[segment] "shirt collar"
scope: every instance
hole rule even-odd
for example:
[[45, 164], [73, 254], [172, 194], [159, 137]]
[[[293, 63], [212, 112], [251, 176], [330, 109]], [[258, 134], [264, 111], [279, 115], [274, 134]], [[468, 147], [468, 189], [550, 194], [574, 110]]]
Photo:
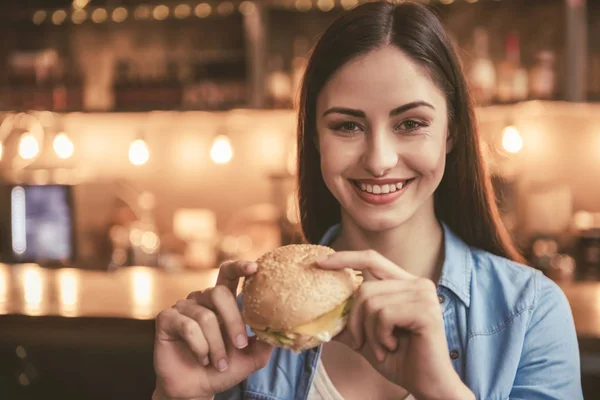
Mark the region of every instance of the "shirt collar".
[[[471, 277], [473, 266], [473, 261], [471, 251], [468, 245], [464, 242], [455, 234], [450, 229], [446, 224], [442, 222], [444, 234], [445, 257], [442, 269], [442, 273], [437, 286], [442, 286], [452, 291], [468, 308], [470, 305], [470, 297]], [[340, 232], [341, 227], [339, 223], [329, 228], [323, 236], [319, 244], [324, 245], [329, 245]]]

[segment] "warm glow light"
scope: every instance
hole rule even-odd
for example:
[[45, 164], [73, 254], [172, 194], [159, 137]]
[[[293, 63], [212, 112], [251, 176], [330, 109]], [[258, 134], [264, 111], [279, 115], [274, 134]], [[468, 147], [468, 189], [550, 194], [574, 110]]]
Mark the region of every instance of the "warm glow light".
[[128, 10], [123, 7], [119, 7], [112, 11], [112, 20], [115, 22], [119, 23], [123, 22], [127, 19], [128, 15]]
[[146, 269], [133, 267], [132, 275], [133, 313], [134, 317], [139, 318], [152, 318], [153, 279], [151, 273]]
[[227, 16], [233, 13], [235, 9], [234, 4], [228, 1], [224, 1], [217, 6], [217, 13], [223, 16]]
[[137, 228], [133, 228], [130, 232], [129, 237], [130, 242], [135, 246], [140, 246], [142, 242], [142, 238], [143, 232], [141, 229]]
[[59, 305], [61, 314], [69, 316], [75, 315], [77, 313], [79, 292], [79, 283], [77, 273], [73, 270], [66, 269], [58, 271], [58, 282], [60, 301]]
[[213, 142], [210, 153], [211, 159], [217, 164], [223, 164], [227, 163], [231, 160], [233, 156], [233, 152], [232, 147], [230, 141], [228, 137], [224, 135], [218, 135]]
[[59, 25], [63, 23], [65, 20], [67, 16], [67, 13], [63, 10], [58, 10], [54, 12], [52, 16], [52, 21], [55, 25]]
[[47, 14], [46, 11], [42, 10], [37, 10], [33, 15], [32, 19], [33, 23], [37, 25], [41, 25], [46, 19], [47, 18]]
[[174, 16], [179, 19], [183, 19], [188, 17], [190, 16], [192, 11], [191, 7], [187, 4], [181, 4], [177, 6], [176, 6], [174, 10]]
[[7, 302], [8, 298], [8, 294], [10, 289], [9, 284], [9, 274], [7, 269], [5, 268], [0, 268], [0, 307], [2, 307], [2, 304]]
[[90, 0], [73, 0], [72, 5], [73, 3], [73, 8], [77, 10], [80, 10], [86, 7], [88, 4]]
[[138, 139], [131, 143], [129, 150], [129, 158], [130, 162], [134, 165], [143, 165], [148, 161], [150, 156], [148, 147], [145, 141], [141, 139]]
[[349, 9], [357, 5], [358, 4], [358, 0], [340, 0], [340, 2], [341, 6], [345, 9]]
[[196, 6], [195, 11], [195, 15], [200, 18], [204, 18], [210, 15], [212, 11], [212, 8], [210, 4], [206, 3], [201, 3]]
[[74, 24], [80, 24], [84, 22], [87, 17], [87, 12], [84, 10], [80, 9], [74, 11], [71, 16], [71, 19]]
[[255, 11], [256, 13], [256, 6], [253, 2], [249, 1], [244, 1], [240, 4], [239, 8], [240, 12], [245, 15], [252, 15]]
[[39, 314], [41, 310], [41, 306], [43, 295], [43, 290], [42, 277], [38, 267], [26, 267], [23, 274], [24, 300], [26, 313], [31, 314]]
[[92, 14], [91, 18], [93, 22], [97, 23], [101, 23], [107, 20], [108, 16], [108, 12], [103, 8], [97, 8]]
[[467, 0], [468, 3], [475, 3], [479, 0]]
[[160, 241], [158, 235], [151, 231], [147, 231], [142, 234], [141, 240], [141, 247], [144, 252], [152, 254], [158, 249]]
[[447, 5], [451, 4], [455, 1], [453, 0], [440, 0], [440, 3]]
[[312, 7], [312, 3], [311, 0], [296, 0], [295, 2], [295, 6], [298, 11], [305, 12], [309, 11]]
[[582, 231], [587, 230], [593, 228], [594, 224], [594, 217], [592, 213], [582, 210], [580, 210], [574, 214], [573, 219], [574, 224], [577, 229]]
[[68, 136], [64, 133], [59, 133], [55, 138], [53, 143], [53, 147], [57, 155], [62, 159], [66, 159], [72, 156], [74, 152], [74, 145]]
[[0, 143], [0, 161], [2, 160], [3, 154], [3, 145], [4, 144]]
[[159, 5], [154, 8], [153, 13], [153, 17], [157, 20], [164, 20], [168, 17], [170, 12], [169, 8], [165, 5]]
[[511, 153], [517, 153], [521, 150], [523, 146], [523, 142], [520, 134], [516, 127], [512, 126], [508, 126], [503, 130], [502, 141], [502, 145], [505, 150]]
[[318, 0], [317, 2], [317, 6], [318, 6], [320, 10], [325, 12], [329, 11], [333, 9], [335, 5], [333, 0]]
[[32, 159], [38, 155], [39, 149], [39, 144], [37, 140], [33, 135], [29, 133], [25, 133], [21, 138], [19, 145], [19, 153], [22, 158], [27, 160]]
[[150, 8], [149, 7], [144, 5], [140, 5], [135, 9], [134, 14], [134, 18], [138, 20], [140, 20], [149, 19], [152, 13]]

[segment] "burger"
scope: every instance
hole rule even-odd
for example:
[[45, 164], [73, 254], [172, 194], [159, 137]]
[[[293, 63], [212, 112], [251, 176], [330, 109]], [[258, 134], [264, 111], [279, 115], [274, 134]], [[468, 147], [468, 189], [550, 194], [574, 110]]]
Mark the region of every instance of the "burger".
[[329, 341], [345, 328], [353, 296], [360, 282], [353, 270], [324, 270], [315, 265], [316, 260], [334, 253], [333, 248], [317, 245], [301, 244], [283, 246], [266, 253], [257, 260], [257, 272], [245, 279], [241, 295], [242, 299], [242, 313], [244, 320], [258, 339], [279, 347], [299, 352]]

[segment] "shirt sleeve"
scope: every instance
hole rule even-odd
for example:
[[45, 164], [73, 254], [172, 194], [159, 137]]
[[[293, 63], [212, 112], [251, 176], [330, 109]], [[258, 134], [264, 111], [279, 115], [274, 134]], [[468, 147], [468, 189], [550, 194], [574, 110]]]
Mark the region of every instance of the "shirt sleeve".
[[572, 313], [568, 301], [562, 290], [552, 281], [540, 273], [537, 277], [536, 287], [537, 295], [532, 308], [530, 319], [516, 376], [509, 399], [546, 400], [583, 399], [581, 384], [580, 364], [578, 343]]

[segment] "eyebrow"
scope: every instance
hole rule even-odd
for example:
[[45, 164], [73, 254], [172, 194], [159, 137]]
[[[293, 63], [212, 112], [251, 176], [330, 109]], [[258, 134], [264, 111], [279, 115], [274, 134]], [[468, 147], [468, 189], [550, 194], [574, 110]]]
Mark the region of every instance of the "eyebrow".
[[[409, 110], [420, 107], [427, 107], [435, 110], [435, 107], [431, 104], [427, 102], [423, 101], [414, 101], [416, 102], [411, 102], [398, 107], [390, 111], [389, 115], [390, 117], [398, 115], [403, 113]], [[329, 114], [336, 113], [348, 115], [360, 118], [365, 118], [366, 116], [365, 112], [361, 110], [347, 108], [341, 107], [333, 107], [326, 110], [323, 114], [324, 117]]]

